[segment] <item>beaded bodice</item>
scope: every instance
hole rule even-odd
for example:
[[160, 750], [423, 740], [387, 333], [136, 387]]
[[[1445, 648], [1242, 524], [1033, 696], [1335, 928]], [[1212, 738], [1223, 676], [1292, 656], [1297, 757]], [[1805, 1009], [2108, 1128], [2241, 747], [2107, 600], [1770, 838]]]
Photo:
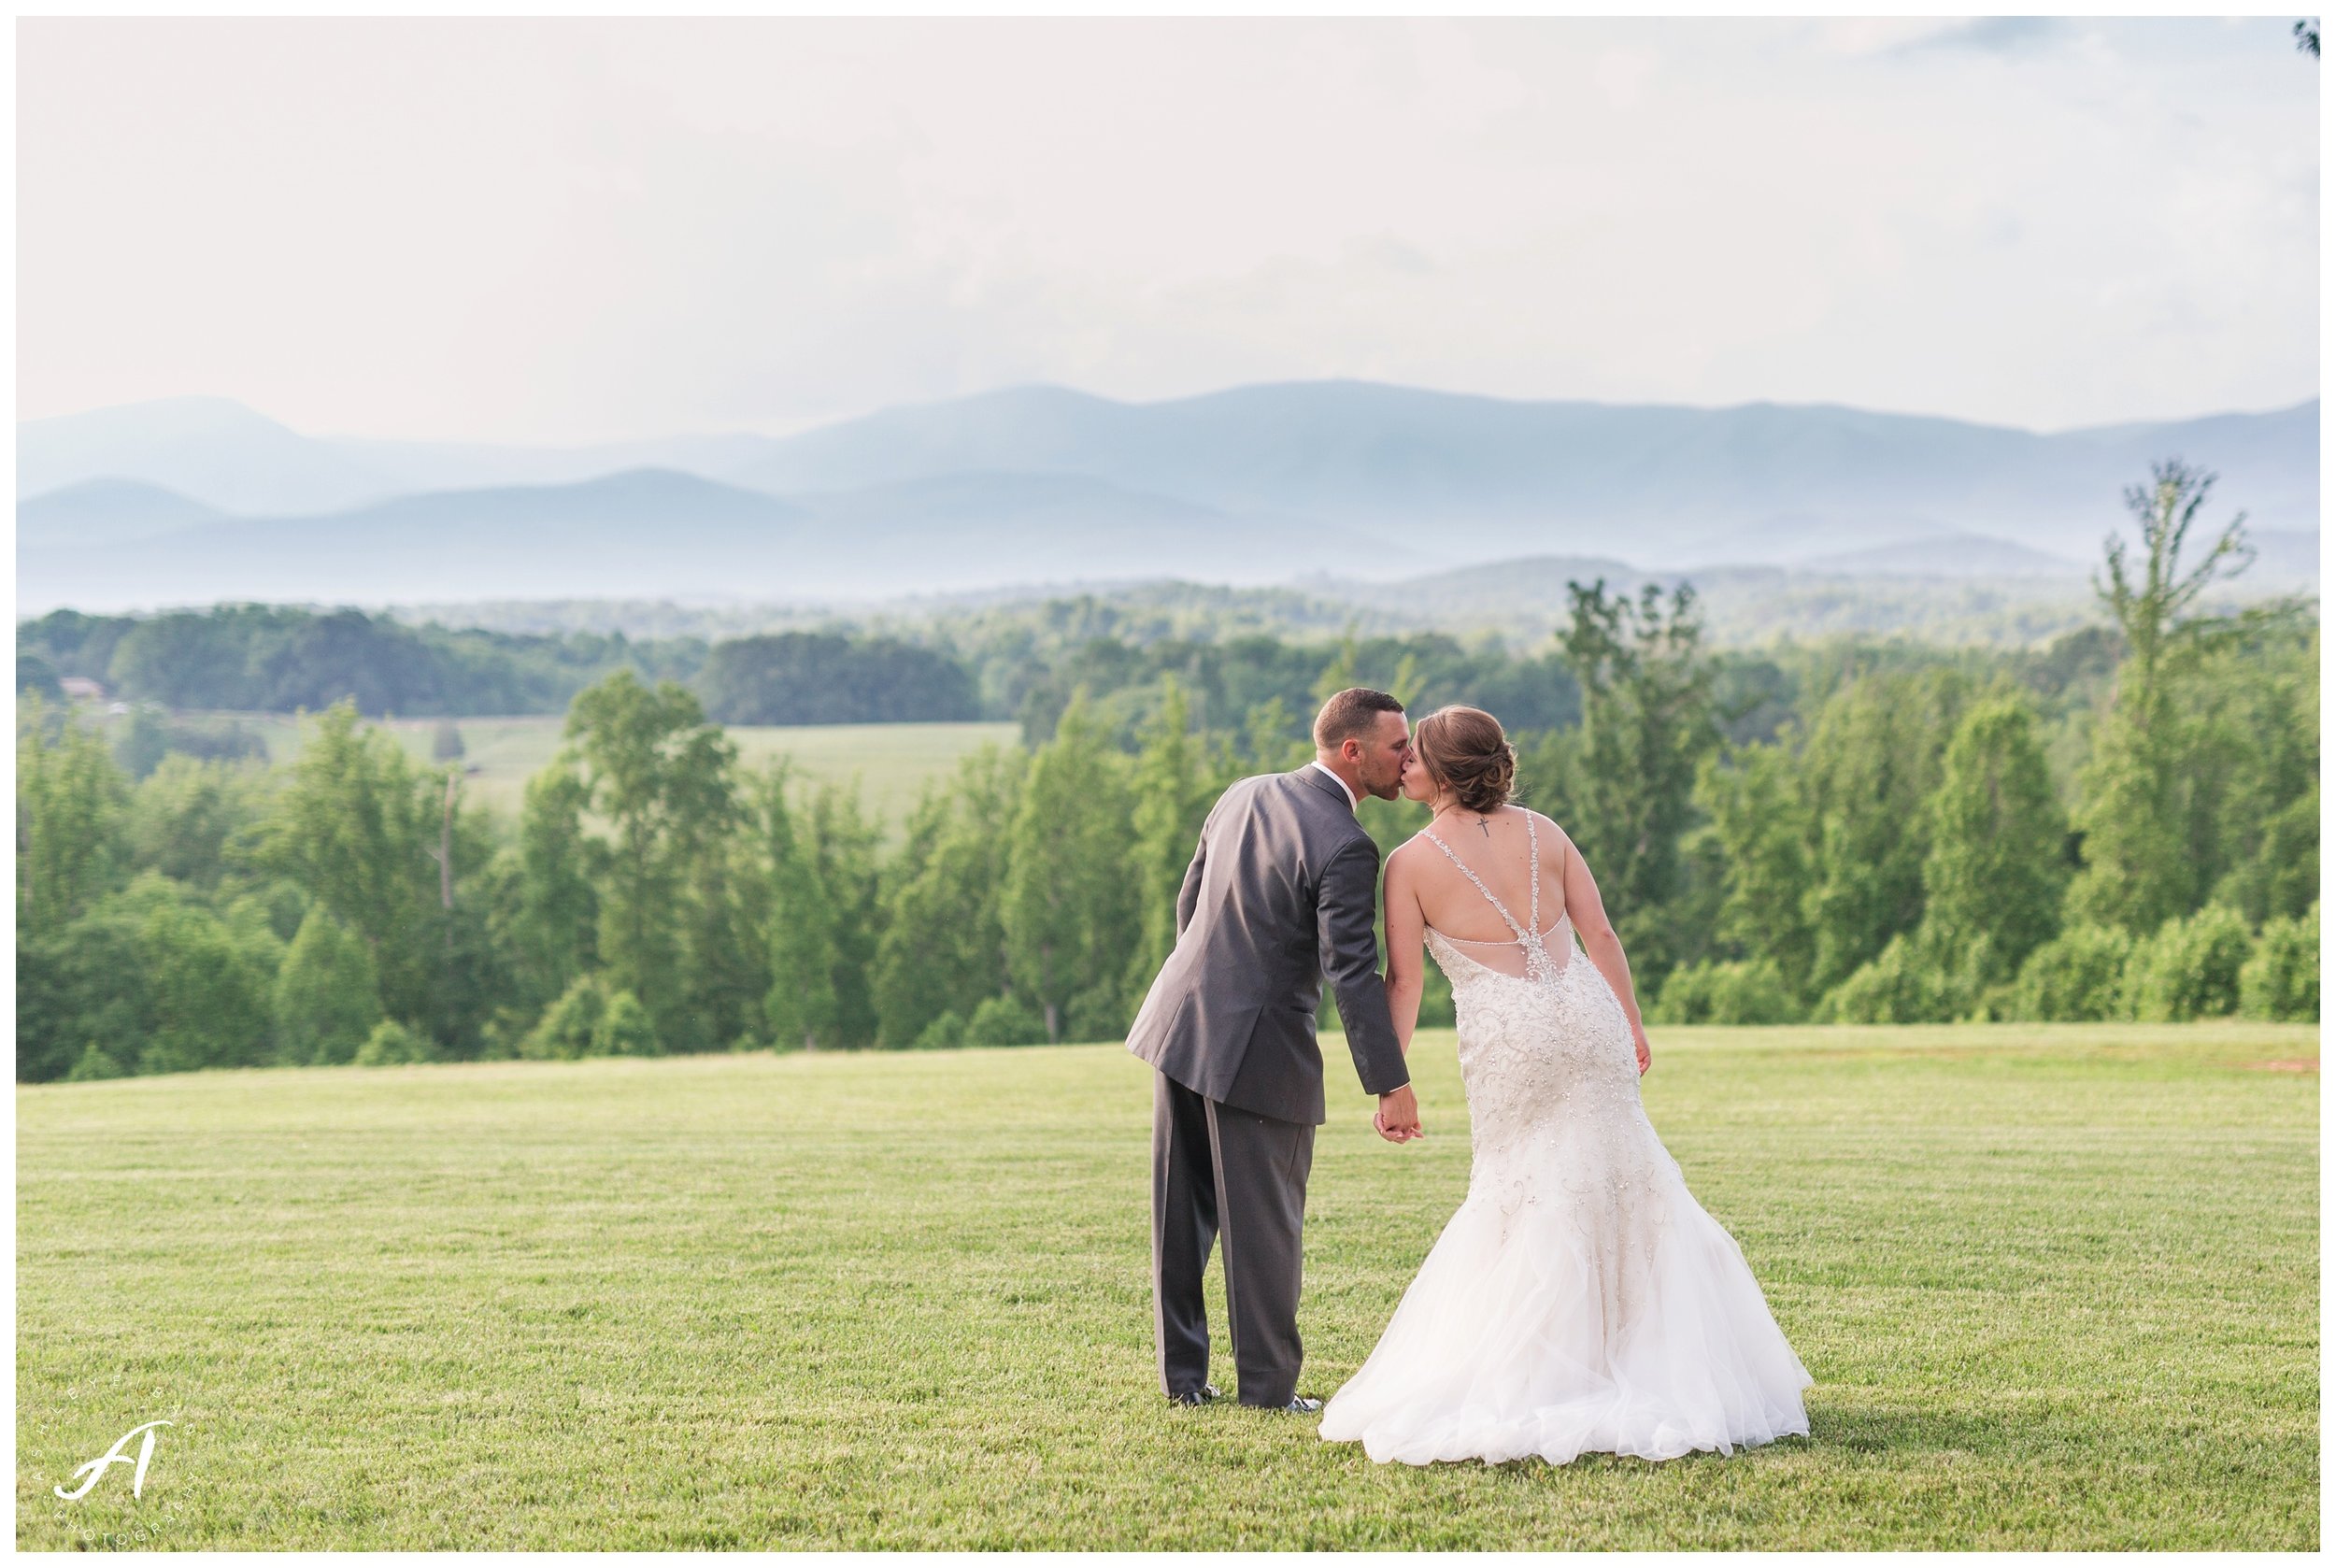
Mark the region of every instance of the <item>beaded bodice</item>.
[[[1573, 948], [1570, 924], [1563, 913], [1548, 931], [1541, 931], [1539, 921], [1540, 872], [1535, 821], [1531, 813], [1527, 811], [1530, 905], [1528, 923], [1520, 924], [1507, 907], [1446, 842], [1430, 830], [1423, 830], [1421, 834], [1437, 847], [1488, 902], [1514, 934], [1516, 944], [1521, 950], [1524, 977], [1552, 982], [1570, 958]], [[1461, 947], [1497, 947], [1505, 945], [1475, 942], [1434, 933], [1445, 941]], [[1547, 939], [1563, 932], [1560, 954], [1552, 954], [1545, 946]]]
[[[1641, 1105], [1634, 1041], [1620, 1002], [1595, 964], [1578, 961], [1570, 919], [1564, 914], [1545, 932], [1539, 932], [1537, 845], [1530, 812], [1526, 820], [1533, 855], [1530, 923], [1521, 922], [1441, 838], [1422, 831], [1480, 891], [1514, 933], [1514, 943], [1472, 943], [1427, 927], [1426, 945], [1453, 988], [1462, 1077], [1471, 1117], [1471, 1194], [1489, 1197], [1510, 1215], [1522, 1204], [1545, 1202], [1553, 1184], [1576, 1201], [1647, 1189], [1664, 1156]], [[1468, 948], [1505, 949], [1492, 956], [1509, 958], [1521, 949], [1523, 974], [1513, 974], [1469, 954]]]

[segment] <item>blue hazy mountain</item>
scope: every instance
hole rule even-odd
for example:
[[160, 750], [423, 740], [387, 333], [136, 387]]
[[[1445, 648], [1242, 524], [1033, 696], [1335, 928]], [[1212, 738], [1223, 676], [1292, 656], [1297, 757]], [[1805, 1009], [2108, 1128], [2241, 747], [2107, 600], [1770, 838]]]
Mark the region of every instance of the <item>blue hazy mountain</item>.
[[768, 455], [770, 437], [739, 434], [567, 447], [501, 446], [477, 443], [437, 443], [344, 437], [324, 437], [324, 445], [407, 492], [571, 484], [635, 469], [663, 467], [718, 480]]
[[222, 514], [174, 492], [135, 481], [104, 478], [82, 481], [19, 504], [17, 511], [18, 547], [118, 546], [221, 520]]
[[1523, 558], [1614, 556], [1647, 572], [1733, 563], [1918, 576], [2046, 574], [2097, 561], [2102, 535], [2128, 522], [2121, 493], [2158, 458], [2177, 455], [2222, 475], [2204, 520], [2215, 526], [2243, 506], [2255, 533], [2318, 536], [2317, 406], [2053, 434], [1822, 406], [1707, 409], [1503, 400], [1350, 381], [1251, 386], [1200, 397], [1136, 405], [1042, 386], [888, 410], [784, 438], [727, 435], [565, 449], [309, 437], [223, 399], [179, 399], [20, 425], [20, 606], [114, 606], [280, 596], [360, 600], [568, 596], [874, 597], [990, 586], [1159, 577], [1251, 584], [1322, 573], [1375, 578]]
[[1503, 400], [1359, 382], [1261, 385], [1165, 403], [1125, 404], [1052, 387], [1033, 387], [888, 411], [791, 437], [733, 479], [774, 492], [869, 485], [976, 468], [1071, 472], [1229, 510], [1300, 515], [1392, 535], [1432, 536], [1440, 548], [1481, 560], [1525, 553], [1623, 553], [1645, 565], [1734, 561], [1775, 562], [1964, 533], [2020, 541], [2049, 553], [2088, 560], [2123, 516], [2122, 487], [2145, 478], [2151, 459], [2176, 455], [2220, 472], [2219, 499], [2270, 528], [2317, 530], [2317, 400], [2282, 411], [2045, 435], [1942, 419], [1763, 404], [1718, 409]]
[[[1309, 522], [1241, 517], [1064, 475], [972, 474], [780, 498], [670, 471], [642, 470], [576, 484], [431, 492], [327, 516], [211, 521], [142, 540], [135, 549], [26, 540], [19, 554], [19, 609], [116, 609], [241, 598], [369, 604], [453, 597], [581, 598], [873, 599], [965, 588], [1206, 575], [1244, 585], [1281, 580], [1330, 559], [1368, 561], [1384, 573], [1433, 559]], [[42, 497], [20, 509], [38, 514], [55, 502]]]
[[20, 501], [95, 479], [127, 480], [165, 490], [223, 513], [249, 516], [336, 510], [388, 497], [410, 487], [363, 465], [326, 443], [300, 434], [231, 399], [189, 396], [25, 421], [18, 426], [17, 493]]
[[1805, 571], [1856, 576], [1879, 575], [1939, 578], [2020, 577], [2083, 578], [2089, 566], [2084, 562], [2038, 550], [2017, 542], [1965, 534], [1937, 535], [1901, 545], [1877, 547], [1808, 557], [1799, 563]]
[[795, 492], [787, 498], [818, 518], [836, 557], [823, 571], [836, 591], [862, 596], [1048, 581], [1193, 577], [1245, 586], [1282, 581], [1332, 558], [1366, 563], [1374, 576], [1418, 566], [1438, 557], [1411, 545], [1387, 543], [1358, 531], [1291, 517], [1228, 511], [1074, 475], [961, 471], [850, 490]]
[[677, 560], [728, 573], [739, 592], [784, 592], [805, 514], [781, 500], [673, 472], [649, 469], [563, 487], [527, 487], [425, 493], [323, 516], [223, 520], [171, 533], [125, 548], [23, 546], [19, 552], [19, 609], [65, 606], [94, 610], [249, 600], [370, 604], [408, 596], [595, 597], [627, 592], [671, 592]]
[[771, 438], [750, 435], [694, 436], [561, 448], [306, 435], [228, 398], [190, 397], [152, 401], [23, 422], [18, 428], [20, 501], [96, 479], [126, 480], [170, 491], [221, 513], [247, 516], [318, 514], [425, 492], [572, 484], [640, 468], [669, 468], [715, 478], [768, 455]]

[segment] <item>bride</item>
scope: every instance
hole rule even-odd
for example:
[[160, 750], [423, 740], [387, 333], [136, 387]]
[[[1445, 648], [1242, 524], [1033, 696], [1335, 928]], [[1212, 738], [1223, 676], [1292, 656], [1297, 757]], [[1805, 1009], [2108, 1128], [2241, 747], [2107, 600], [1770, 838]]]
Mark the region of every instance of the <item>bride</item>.
[[1326, 1404], [1319, 1431], [1326, 1441], [1359, 1441], [1375, 1461], [1507, 1461], [1534, 1455], [1560, 1465], [1588, 1450], [1659, 1460], [1809, 1432], [1800, 1392], [1813, 1381], [1777, 1327], [1736, 1243], [1694, 1200], [1643, 1110], [1637, 1081], [1652, 1062], [1623, 952], [1579, 853], [1554, 822], [1507, 802], [1515, 758], [1496, 720], [1478, 709], [1452, 706], [1418, 722], [1402, 792], [1432, 807], [1431, 826], [1389, 857], [1385, 888], [1389, 1002], [1406, 1051], [1417, 1019], [1422, 938], [1453, 986], [1461, 1072], [1472, 1120], [1472, 1170], [1467, 1196], [1431, 1250], [1369, 1359]]

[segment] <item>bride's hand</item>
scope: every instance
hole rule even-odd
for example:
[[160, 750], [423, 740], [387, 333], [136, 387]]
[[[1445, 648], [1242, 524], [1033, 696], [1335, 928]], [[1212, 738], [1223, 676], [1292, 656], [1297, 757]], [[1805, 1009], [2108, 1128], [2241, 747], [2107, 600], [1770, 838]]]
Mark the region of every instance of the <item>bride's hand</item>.
[[[1424, 1132], [1419, 1125], [1417, 1105], [1410, 1085], [1406, 1084], [1382, 1098], [1373, 1116], [1374, 1130], [1385, 1140], [1399, 1144], [1423, 1137]], [[1390, 1108], [1398, 1119], [1392, 1125], [1388, 1119]]]
[[1643, 1027], [1634, 1030], [1635, 1047], [1639, 1073], [1643, 1076], [1651, 1068], [1651, 1047]]

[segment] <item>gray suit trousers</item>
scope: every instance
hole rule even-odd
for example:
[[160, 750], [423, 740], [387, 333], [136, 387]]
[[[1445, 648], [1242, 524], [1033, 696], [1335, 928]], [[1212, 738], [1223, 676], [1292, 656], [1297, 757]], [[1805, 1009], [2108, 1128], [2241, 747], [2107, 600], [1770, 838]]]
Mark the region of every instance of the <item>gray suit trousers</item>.
[[1317, 1128], [1309, 1123], [1281, 1120], [1213, 1101], [1161, 1074], [1156, 1074], [1153, 1139], [1153, 1254], [1157, 1347], [1163, 1391], [1172, 1395], [1196, 1390], [1208, 1380], [1209, 1347], [1202, 1281], [1213, 1243], [1221, 1235], [1233, 1358], [1242, 1404], [1278, 1407], [1294, 1397], [1303, 1350], [1295, 1319], [1301, 1286], [1303, 1207]]

